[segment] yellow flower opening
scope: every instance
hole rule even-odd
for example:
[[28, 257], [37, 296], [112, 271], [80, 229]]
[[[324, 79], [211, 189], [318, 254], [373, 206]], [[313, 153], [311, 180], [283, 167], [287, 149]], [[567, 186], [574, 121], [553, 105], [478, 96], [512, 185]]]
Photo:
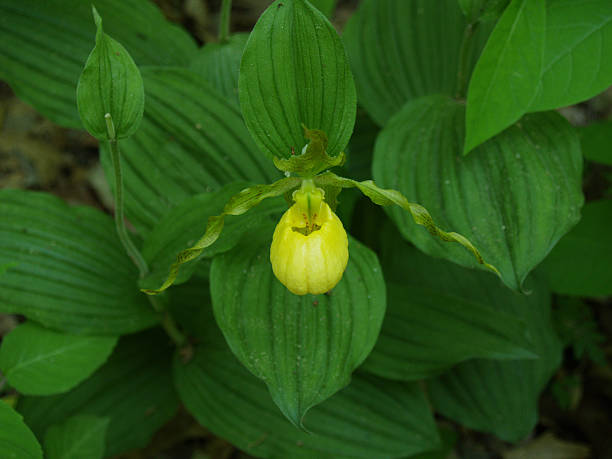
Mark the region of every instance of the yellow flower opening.
[[304, 180], [301, 189], [293, 193], [294, 204], [284, 214], [275, 229], [270, 252], [270, 258], [275, 276], [293, 293], [298, 295], [311, 294], [321, 294], [327, 292], [338, 284], [348, 263], [348, 238], [341, 221], [324, 200], [324, 192], [320, 188], [316, 188], [311, 180]]

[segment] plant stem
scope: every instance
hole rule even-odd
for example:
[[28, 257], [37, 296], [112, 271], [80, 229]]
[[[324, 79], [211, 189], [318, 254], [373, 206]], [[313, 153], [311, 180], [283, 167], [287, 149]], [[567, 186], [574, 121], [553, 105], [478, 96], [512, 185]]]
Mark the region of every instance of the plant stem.
[[110, 138], [109, 143], [115, 178], [115, 224], [117, 233], [121, 242], [127, 253], [139, 270], [140, 278], [143, 278], [148, 272], [148, 268], [146, 262], [139, 251], [132, 242], [125, 226], [124, 215], [123, 186], [119, 146], [116, 139]]
[[230, 24], [230, 14], [231, 10], [232, 0], [223, 0], [221, 8], [220, 22], [219, 29], [219, 42], [223, 43], [227, 42], [229, 36]]
[[461, 45], [459, 57], [459, 67], [457, 77], [456, 94], [456, 98], [465, 98], [467, 91], [469, 67], [470, 62], [469, 62], [471, 55], [470, 50], [473, 38], [478, 22], [468, 24], [465, 29]]
[[187, 337], [179, 330], [174, 320], [167, 310], [165, 311], [162, 318], [160, 322], [162, 326], [168, 335], [176, 345], [179, 348], [185, 345], [187, 341]]

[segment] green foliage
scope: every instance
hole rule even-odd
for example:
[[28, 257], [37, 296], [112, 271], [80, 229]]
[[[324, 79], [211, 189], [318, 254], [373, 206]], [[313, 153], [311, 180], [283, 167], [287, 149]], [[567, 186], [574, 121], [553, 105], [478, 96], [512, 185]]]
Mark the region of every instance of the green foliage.
[[418, 251], [400, 238], [396, 231], [387, 226], [381, 235], [381, 261], [387, 285], [387, 310], [380, 337], [362, 368], [383, 377], [409, 381], [430, 377], [460, 362], [475, 358], [506, 360], [538, 358], [533, 352], [532, 338], [525, 333], [525, 321], [508, 312], [513, 304], [524, 302], [524, 297], [517, 295], [506, 289], [491, 275], [461, 268], [445, 261], [431, 258]]
[[538, 399], [541, 392], [560, 363], [562, 347], [552, 327], [550, 313], [550, 294], [540, 281], [528, 285], [533, 292], [522, 300], [499, 305], [501, 310], [517, 316], [525, 321], [527, 331], [532, 338], [538, 359], [513, 361], [473, 360], [458, 365], [448, 372], [433, 380], [428, 384], [429, 392], [434, 407], [442, 414], [467, 427], [486, 432], [491, 432], [501, 439], [512, 442], [516, 442], [527, 436], [534, 427], [538, 418]]
[[597, 364], [602, 366], [606, 365], [606, 357], [604, 352], [600, 346], [606, 341], [606, 337], [600, 332], [597, 324], [594, 319], [593, 314], [590, 308], [580, 300], [573, 298], [561, 298], [558, 303], [558, 307], [554, 310], [554, 317], [556, 329], [564, 345], [571, 348], [576, 359], [587, 357]]
[[[457, 76], [460, 65], [460, 49], [467, 23], [456, 0], [363, 0], [359, 8], [347, 25], [343, 37], [350, 57], [360, 103], [376, 123], [382, 126], [410, 100], [432, 94], [446, 94], [453, 97], [457, 90]], [[476, 29], [474, 39], [469, 43], [464, 56], [467, 74], [473, 66], [487, 38], [490, 27], [482, 26]]]
[[[453, 228], [470, 239], [486, 261], [498, 269], [505, 284], [512, 289], [520, 289], [528, 273], [541, 262], [557, 241], [578, 221], [583, 200], [581, 189], [582, 161], [578, 139], [571, 126], [557, 114], [551, 113], [531, 115], [480, 147], [466, 158], [461, 157], [465, 110], [463, 105], [444, 96], [431, 96], [411, 101], [385, 126], [376, 143], [373, 166], [374, 177], [381, 185], [397, 189], [409, 199], [424, 204], [442, 228]], [[414, 224], [405, 213], [391, 207], [389, 213], [403, 235], [428, 254], [446, 258], [469, 267], [478, 266], [470, 254], [458, 247], [440, 243]]]
[[[126, 216], [143, 235], [151, 231], [153, 227], [170, 209], [196, 194], [219, 190], [222, 186], [234, 181], [251, 181], [259, 183], [266, 183], [278, 178], [279, 174], [271, 162], [259, 153], [247, 130], [237, 107], [220, 94], [202, 77], [187, 69], [159, 67], [142, 68], [145, 90], [146, 107], [143, 121], [139, 130], [134, 136], [121, 142], [121, 147], [125, 181]], [[113, 170], [108, 147], [101, 144], [101, 158], [107, 177], [113, 177]]]
[[80, 459], [84, 458], [93, 459], [101, 459], [104, 457], [105, 445], [105, 437], [110, 419], [89, 415], [76, 415], [59, 424], [49, 427], [45, 436], [44, 443], [45, 457], [48, 459]]
[[6, 403], [0, 400], [0, 450], [6, 459], [42, 459], [42, 451], [38, 442], [28, 427], [23, 421], [21, 416], [17, 413]]
[[329, 295], [294, 296], [274, 277], [269, 260], [269, 250], [273, 229], [269, 226], [266, 231], [261, 230], [261, 237], [247, 239], [230, 252], [214, 259], [211, 271], [211, 292], [215, 317], [232, 351], [247, 368], [266, 383], [274, 401], [285, 415], [296, 425], [302, 426], [302, 419], [309, 409], [328, 398], [349, 383], [351, 373], [368, 355], [376, 341], [385, 311], [385, 291], [382, 273], [375, 254], [354, 240], [349, 242], [350, 260], [342, 280]]
[[612, 223], [612, 200], [607, 199], [588, 203], [584, 206], [582, 219], [553, 249], [542, 265], [541, 270], [544, 276], [548, 279], [551, 289], [555, 292], [560, 294], [592, 297], [612, 295], [612, 272], [610, 268], [610, 260], [612, 256], [612, 235], [609, 228]]
[[0, 192], [0, 264], [11, 263], [10, 267], [0, 278], [0, 313], [20, 314], [49, 328], [77, 334], [116, 335], [138, 331], [155, 325], [157, 318], [147, 303], [146, 298], [134, 288], [138, 273], [121, 246], [110, 217], [90, 207], [70, 207], [59, 199], [48, 194], [7, 189]]
[[306, 0], [278, 1], [271, 4], [258, 21], [247, 43], [242, 60], [239, 82], [240, 103], [247, 126], [260, 149], [270, 157], [289, 158], [293, 152], [300, 153], [306, 144], [301, 125], [325, 132], [329, 140], [327, 153], [333, 157], [341, 153], [348, 143], [353, 130], [356, 110], [356, 98], [353, 80], [341, 40], [328, 20]]
[[532, 1], [526, 0], [513, 0], [503, 14], [490, 37], [474, 71], [467, 98], [465, 153], [511, 125], [526, 113], [547, 110], [565, 106], [587, 99], [604, 90], [612, 84], [612, 62], [605, 57], [612, 49], [612, 3], [606, 0], [585, 1], [565, 0]]
[[[252, 456], [267, 458], [442, 458], [453, 448], [456, 432], [436, 428], [435, 415], [513, 443], [527, 437], [538, 421], [538, 398], [559, 366], [564, 346], [600, 365], [606, 365], [602, 334], [584, 298], [612, 295], [610, 271], [612, 202], [608, 199], [586, 203], [581, 221], [583, 156], [592, 172], [612, 163], [610, 122], [599, 122], [577, 130], [551, 110], [588, 99], [612, 84], [612, 3], [608, 0], [363, 0], [346, 27], [342, 41], [328, 19], [337, 4], [334, 0], [275, 0], [249, 34], [227, 35], [229, 19], [225, 13], [219, 43], [207, 42], [199, 51], [187, 31], [169, 23], [151, 0], [97, 0], [97, 34], [88, 3], [77, 0], [0, 0], [0, 75], [23, 100], [59, 125], [82, 129], [82, 122], [97, 139], [109, 140], [108, 112], [114, 127], [113, 154], [124, 174], [116, 178], [107, 141], [100, 144], [100, 158], [114, 193], [126, 196], [116, 201], [115, 220], [93, 208], [73, 206], [43, 192], [0, 190], [0, 312], [27, 318], [0, 342], [0, 383], [16, 393], [17, 412], [0, 400], [0, 457], [21, 458], [45, 458], [108, 458], [146, 445], [182, 404], [202, 426]], [[305, 179], [322, 190], [349, 233], [349, 262], [341, 281], [326, 295], [293, 296], [273, 275], [268, 254], [274, 226]], [[114, 230], [128, 226], [137, 234], [121, 234], [144, 259], [137, 271]], [[580, 381], [562, 372], [551, 392], [572, 402], [566, 387]]]
[[18, 410], [37, 437], [42, 440], [53, 425], [62, 424], [61, 429], [65, 431], [70, 423], [66, 421], [79, 414], [95, 416], [99, 418], [108, 418], [108, 427], [106, 438], [105, 457], [112, 456], [127, 450], [146, 446], [154, 432], [172, 417], [178, 408], [178, 400], [172, 384], [172, 378], [170, 369], [172, 350], [168, 345], [164, 335], [156, 331], [149, 331], [141, 334], [126, 336], [121, 339], [114, 353], [106, 363], [88, 379], [67, 393], [48, 397], [24, 397], [19, 400]]
[[[63, 126], [78, 128], [82, 126], [77, 110], [75, 89], [85, 61], [91, 50], [91, 42], [96, 29], [91, 17], [91, 3], [78, 0], [27, 0], [16, 2], [12, 0], [0, 0], [0, 28], [2, 32], [0, 43], [0, 79], [9, 83], [18, 96], [33, 106], [51, 120]], [[196, 55], [195, 41], [182, 29], [168, 22], [153, 2], [138, 0], [97, 0], [94, 5], [106, 21], [105, 26], [106, 32], [122, 44], [139, 65], [185, 65]]]
[[336, 458], [355, 457], [371, 459], [408, 456], [426, 450], [435, 449], [439, 441], [434, 422], [423, 393], [417, 385], [387, 381], [375, 377], [357, 374], [349, 386], [309, 412], [304, 423], [310, 432], [299, 431], [284, 418], [270, 399], [264, 384], [247, 371], [225, 347], [199, 347], [190, 363], [185, 365], [175, 359], [175, 379], [178, 391], [185, 406], [203, 426], [252, 455], [264, 458]]
[[131, 136], [138, 128], [142, 118], [144, 107], [144, 88], [140, 71], [127, 51], [120, 43], [104, 33], [101, 18], [93, 6], [93, 14], [97, 29], [96, 34], [95, 46], [88, 58], [77, 85], [77, 104], [82, 122], [89, 133], [100, 140], [119, 139]]
[[103, 364], [111, 353], [117, 341], [116, 336], [103, 337], [70, 335], [46, 329], [30, 321], [20, 325], [4, 337], [0, 351], [0, 369], [11, 385], [22, 393], [28, 395], [50, 395], [67, 391], [91, 375], [97, 368]]

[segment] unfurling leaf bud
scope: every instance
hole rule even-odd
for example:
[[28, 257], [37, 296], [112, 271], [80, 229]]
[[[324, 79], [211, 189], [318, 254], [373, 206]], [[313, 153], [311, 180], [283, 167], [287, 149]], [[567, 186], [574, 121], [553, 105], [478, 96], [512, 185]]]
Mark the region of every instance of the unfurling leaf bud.
[[284, 214], [276, 227], [270, 252], [270, 258], [275, 276], [293, 293], [298, 295], [311, 294], [321, 294], [329, 291], [340, 281], [348, 262], [348, 238], [340, 220], [323, 199], [323, 190], [314, 187], [311, 181], [306, 180], [301, 190], [294, 192], [295, 203]]

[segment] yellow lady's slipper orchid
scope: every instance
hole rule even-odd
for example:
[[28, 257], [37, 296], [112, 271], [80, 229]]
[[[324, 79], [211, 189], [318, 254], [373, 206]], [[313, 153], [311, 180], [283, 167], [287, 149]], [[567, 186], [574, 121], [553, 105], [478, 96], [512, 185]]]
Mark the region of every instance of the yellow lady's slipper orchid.
[[320, 188], [316, 188], [311, 180], [305, 180], [300, 190], [294, 192], [293, 197], [295, 202], [284, 214], [275, 229], [270, 252], [270, 258], [275, 276], [293, 293], [299, 295], [325, 293], [335, 287], [342, 277], [348, 261], [348, 238], [340, 220], [323, 199], [325, 193]]

